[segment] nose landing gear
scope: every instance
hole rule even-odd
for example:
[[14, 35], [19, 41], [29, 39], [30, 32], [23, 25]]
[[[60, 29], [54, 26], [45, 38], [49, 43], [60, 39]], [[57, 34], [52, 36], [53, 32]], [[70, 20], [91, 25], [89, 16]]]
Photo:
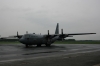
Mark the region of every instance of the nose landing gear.
[[50, 47], [51, 45], [51, 41], [48, 41], [45, 45], [47, 46], [45, 47]]
[[52, 45], [50, 44], [46, 44], [45, 43], [46, 47], [50, 47]]
[[28, 48], [30, 46], [27, 44], [25, 44], [25, 47]]
[[41, 44], [37, 44], [37, 47], [41, 47]]

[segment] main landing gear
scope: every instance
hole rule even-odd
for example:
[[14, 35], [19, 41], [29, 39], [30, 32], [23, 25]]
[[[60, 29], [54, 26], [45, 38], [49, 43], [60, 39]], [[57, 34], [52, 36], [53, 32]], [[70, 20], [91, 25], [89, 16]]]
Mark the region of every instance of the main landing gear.
[[50, 44], [46, 44], [45, 43], [46, 47], [50, 47], [52, 45]]
[[[28, 48], [30, 46], [27, 44], [25, 44], [25, 47]], [[41, 44], [37, 44], [37, 47], [41, 47]]]
[[25, 47], [28, 48], [30, 46], [27, 44], [25, 44]]
[[41, 47], [41, 44], [37, 44], [37, 47]]
[[45, 45], [47, 46], [45, 47], [50, 47], [51, 46], [51, 42], [49, 40]]
[[[46, 45], [45, 43], [46, 47], [50, 47], [51, 45], [51, 43], [46, 43]], [[30, 46], [27, 44], [25, 44], [25, 47], [28, 48]], [[41, 47], [41, 44], [37, 44], [37, 47]]]

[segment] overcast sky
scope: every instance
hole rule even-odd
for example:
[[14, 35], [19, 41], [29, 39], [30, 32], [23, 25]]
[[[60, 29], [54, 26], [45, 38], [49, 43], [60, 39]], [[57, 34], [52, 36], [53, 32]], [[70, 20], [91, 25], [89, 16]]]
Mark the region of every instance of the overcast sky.
[[3, 37], [12, 35], [16, 35], [16, 32], [19, 31], [19, 34], [25, 34], [27, 30], [30, 34], [31, 33], [35, 32], [36, 34], [43, 33], [41, 34], [46, 34], [48, 29], [49, 30], [52, 35], [55, 31], [56, 24], [59, 23], [59, 27], [64, 29], [64, 33], [78, 33], [93, 32], [97, 33], [96, 35], [92, 35], [76, 36], [70, 38], [73, 39], [79, 39], [86, 40], [84, 39], [96, 40], [100, 40], [100, 0], [0, 0], [0, 35]]

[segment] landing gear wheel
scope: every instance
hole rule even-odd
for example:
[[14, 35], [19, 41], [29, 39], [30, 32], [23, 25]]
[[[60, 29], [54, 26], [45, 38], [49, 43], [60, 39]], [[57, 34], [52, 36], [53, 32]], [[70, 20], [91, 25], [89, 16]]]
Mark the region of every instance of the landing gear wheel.
[[41, 47], [41, 44], [37, 44], [37, 47]]
[[25, 46], [27, 49], [29, 47], [27, 43]]
[[50, 44], [46, 44], [45, 43], [46, 47], [50, 47], [52, 45]]
[[50, 47], [51, 45], [51, 41], [49, 40], [46, 44], [45, 43], [46, 47]]

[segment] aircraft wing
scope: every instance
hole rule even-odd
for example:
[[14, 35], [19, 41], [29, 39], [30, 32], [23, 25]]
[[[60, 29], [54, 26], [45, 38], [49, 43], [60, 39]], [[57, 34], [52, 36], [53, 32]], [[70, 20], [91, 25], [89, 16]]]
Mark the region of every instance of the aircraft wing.
[[24, 35], [16, 35], [14, 36], [8, 36], [11, 38], [16, 38], [16, 37], [20, 38]]
[[10, 36], [6, 37], [0, 37], [0, 39], [6, 39], [15, 38], [13, 37]]
[[[17, 35], [10, 36], [8, 36], [13, 38], [16, 37], [20, 39], [23, 35], [19, 35], [17, 30]], [[28, 31], [26, 31], [26, 34], [28, 34]]]
[[[17, 30], [17, 35], [9, 36], [10, 37], [15, 38], [16, 37], [20, 39], [23, 35], [19, 35]], [[27, 33], [27, 32], [26, 31], [26, 33]]]
[[68, 36], [80, 35], [84, 35], [93, 34], [97, 34], [95, 33], [75, 33], [71, 34], [59, 34], [61, 37], [62, 35], [67, 37]]
[[24, 35], [12, 35], [14, 36], [2, 37], [0, 39], [9, 39], [14, 38], [12, 39], [19, 38], [20, 38]]
[[0, 39], [7, 39], [9, 37], [0, 37]]
[[79, 35], [86, 35], [93, 34], [97, 34], [95, 33], [79, 33], [67, 34], [62, 34], [64, 33], [60, 34], [59, 35], [60, 38], [65, 38], [70, 36]]
[[44, 36], [47, 38], [54, 38], [55, 36], [59, 36], [59, 38], [60, 38], [73, 37], [75, 35], [86, 35], [93, 34], [97, 34], [95, 33], [75, 33], [69, 34], [65, 34], [61, 33], [63, 34], [53, 34], [49, 35], [49, 34]]
[[65, 34], [68, 35], [84, 35], [93, 34], [97, 34], [95, 33], [74, 33], [72, 34]]

